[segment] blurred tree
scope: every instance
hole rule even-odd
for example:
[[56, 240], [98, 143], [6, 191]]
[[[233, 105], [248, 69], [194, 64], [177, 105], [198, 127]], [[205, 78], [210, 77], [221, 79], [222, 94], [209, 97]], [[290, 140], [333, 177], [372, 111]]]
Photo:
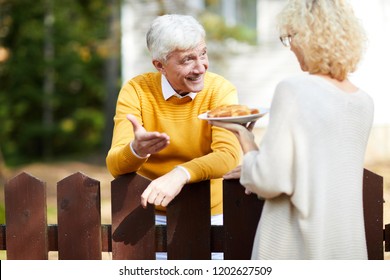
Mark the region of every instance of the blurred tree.
[[206, 30], [210, 40], [222, 41], [229, 38], [240, 42], [244, 42], [255, 45], [257, 42], [256, 26], [257, 22], [257, 0], [205, 0], [206, 10], [200, 15], [200, 19]]
[[1, 149], [0, 150], [0, 187], [3, 186], [6, 180], [6, 168], [3, 157]]
[[107, 42], [110, 51], [106, 60], [105, 70], [105, 75], [106, 95], [104, 111], [105, 123], [103, 138], [102, 153], [106, 154], [111, 145], [113, 126], [113, 117], [115, 113], [116, 102], [118, 91], [118, 87], [121, 83], [120, 79], [121, 75], [120, 68], [121, 53], [120, 49], [121, 33], [120, 8], [121, 0], [107, 0], [110, 13], [108, 14], [108, 27], [109, 29]]
[[[66, 1], [44, 0], [31, 1], [23, 0], [0, 0], [0, 124], [0, 146], [7, 163], [11, 164], [26, 160], [47, 159], [86, 154], [97, 151], [101, 147], [105, 121], [104, 117], [107, 85], [105, 66], [116, 68], [110, 72], [110, 88], [119, 87], [119, 64], [106, 63], [112, 56], [112, 52], [119, 56], [119, 46], [113, 47], [113, 43], [108, 39], [112, 31], [109, 24], [113, 7], [117, 8], [120, 1], [96, 0], [72, 0]], [[1, 59], [2, 48], [7, 54], [6, 58]]]
[[[44, 26], [44, 49], [43, 51], [45, 67], [44, 71], [43, 92], [43, 119], [42, 123], [44, 127], [46, 127], [48, 131], [52, 131], [53, 127], [54, 120], [53, 111], [53, 99], [55, 83], [55, 75], [54, 77], [55, 70], [53, 65], [54, 57], [54, 47], [53, 28], [54, 22], [53, 5], [53, 1], [49, 0], [45, 0], [44, 5], [45, 5]], [[45, 158], [52, 158], [52, 142], [51, 135], [49, 134], [44, 138], [43, 149], [43, 154]]]

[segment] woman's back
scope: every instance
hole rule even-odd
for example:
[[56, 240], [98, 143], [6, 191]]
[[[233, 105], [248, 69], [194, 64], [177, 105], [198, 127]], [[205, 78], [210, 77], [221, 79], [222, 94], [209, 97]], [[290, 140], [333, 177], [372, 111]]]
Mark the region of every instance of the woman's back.
[[[282, 81], [277, 88], [271, 109], [269, 126], [260, 146], [260, 156], [256, 158], [256, 166], [273, 166], [272, 170], [267, 170], [267, 176], [257, 176], [241, 178], [259, 186], [257, 194], [267, 198], [256, 239], [259, 245], [254, 247], [254, 258], [267, 259], [367, 259], [365, 244], [364, 225], [362, 205], [362, 183], [364, 156], [373, 117], [373, 104], [371, 99], [365, 92], [358, 90], [353, 93], [347, 93], [323, 78], [311, 75], [300, 75]], [[280, 158], [280, 151], [289, 152], [289, 156]], [[280, 193], [274, 192], [280, 187]], [[246, 161], [245, 165], [254, 164]], [[269, 185], [270, 193], [265, 185]]]

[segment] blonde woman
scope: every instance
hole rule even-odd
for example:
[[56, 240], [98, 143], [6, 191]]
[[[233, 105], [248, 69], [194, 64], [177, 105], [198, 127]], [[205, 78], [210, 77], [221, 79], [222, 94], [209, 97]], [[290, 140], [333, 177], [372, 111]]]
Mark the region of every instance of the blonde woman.
[[240, 181], [248, 193], [254, 193], [266, 200], [255, 238], [252, 259], [367, 259], [367, 255], [362, 202], [362, 183], [364, 156], [372, 124], [374, 108], [372, 98], [348, 79], [349, 73], [355, 71], [364, 51], [365, 39], [364, 33], [350, 5], [345, 0], [291, 0], [281, 12], [278, 19], [282, 43], [294, 53], [304, 73], [285, 79], [277, 85], [271, 106], [269, 125], [259, 147], [255, 144], [252, 132], [253, 124], [246, 127], [241, 125], [212, 122], [213, 125], [225, 128], [233, 132], [239, 140], [244, 154], [242, 165], [225, 175], [225, 179], [240, 177]]

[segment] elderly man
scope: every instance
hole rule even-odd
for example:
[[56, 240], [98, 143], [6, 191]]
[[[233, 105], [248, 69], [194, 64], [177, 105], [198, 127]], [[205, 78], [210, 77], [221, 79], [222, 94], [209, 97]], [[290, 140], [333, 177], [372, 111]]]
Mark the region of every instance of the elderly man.
[[185, 15], [165, 15], [155, 18], [147, 34], [147, 45], [152, 57], [152, 62], [157, 72], [145, 73], [131, 79], [121, 89], [117, 103], [112, 144], [106, 159], [108, 169], [114, 177], [127, 173], [134, 172], [153, 180], [140, 197], [143, 207], [149, 203], [155, 205], [157, 218], [164, 220], [165, 208], [180, 191], [185, 184], [211, 179], [211, 211], [213, 224], [222, 224], [222, 176], [239, 164], [241, 153], [239, 143], [232, 133], [222, 128], [210, 126], [208, 122], [199, 119], [198, 115], [221, 105], [236, 104], [238, 100], [236, 89], [230, 82], [218, 75], [207, 71], [209, 66], [204, 28], [193, 17]]

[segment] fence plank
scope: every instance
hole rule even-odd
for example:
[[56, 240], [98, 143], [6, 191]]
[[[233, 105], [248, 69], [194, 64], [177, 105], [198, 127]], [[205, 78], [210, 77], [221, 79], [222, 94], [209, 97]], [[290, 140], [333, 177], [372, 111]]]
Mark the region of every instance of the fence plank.
[[47, 224], [46, 199], [46, 185], [47, 184], [24, 172], [9, 181], [5, 186], [5, 202], [6, 220], [7, 226], [6, 231], [7, 259], [44, 260], [48, 258]]
[[111, 225], [104, 224], [106, 225], [102, 225], [102, 252], [111, 252], [112, 250], [112, 238], [111, 229]]
[[56, 224], [51, 224], [49, 225], [48, 226], [48, 247], [49, 251], [58, 251], [58, 225]]
[[179, 194], [167, 207], [167, 247], [168, 259], [201, 260], [207, 260], [211, 259], [211, 249], [210, 240], [211, 236], [210, 213], [210, 181], [203, 181], [198, 183], [188, 184], [184, 186]]
[[212, 225], [211, 228], [211, 251], [214, 252], [224, 252], [224, 226], [222, 225]]
[[364, 212], [365, 226], [366, 238], [368, 254], [368, 258], [372, 260], [377, 260], [384, 259], [383, 244], [383, 202], [384, 204], [383, 195], [383, 177], [380, 176], [370, 171], [365, 169], [363, 177], [363, 198]]
[[100, 198], [100, 182], [90, 178], [79, 172], [78, 172], [58, 182], [57, 187], [58, 226], [58, 241], [59, 259], [66, 260], [66, 259], [81, 260], [85, 259], [94, 260], [101, 259], [102, 255]]
[[167, 236], [166, 225], [156, 225], [155, 228], [155, 248], [156, 252], [167, 252]]
[[135, 173], [131, 173], [119, 177], [112, 181], [111, 186], [112, 228], [112, 256], [114, 260], [129, 259], [143, 259], [148, 260], [155, 259], [155, 228], [154, 207], [150, 204], [145, 210], [140, 203], [140, 196], [151, 181]]
[[6, 226], [5, 224], [1, 224], [0, 227], [0, 250], [6, 250], [7, 246], [6, 245]]
[[223, 190], [224, 198], [224, 220], [225, 238], [224, 259], [230, 260], [234, 259], [247, 260], [251, 258], [252, 247], [257, 227], [261, 214], [264, 203], [264, 200], [259, 200], [255, 194], [247, 195], [246, 196], [244, 187], [240, 185], [239, 180], [224, 180], [224, 186]]
[[385, 227], [383, 235], [383, 239], [385, 243], [385, 250], [386, 252], [390, 252], [390, 224], [386, 224]]

